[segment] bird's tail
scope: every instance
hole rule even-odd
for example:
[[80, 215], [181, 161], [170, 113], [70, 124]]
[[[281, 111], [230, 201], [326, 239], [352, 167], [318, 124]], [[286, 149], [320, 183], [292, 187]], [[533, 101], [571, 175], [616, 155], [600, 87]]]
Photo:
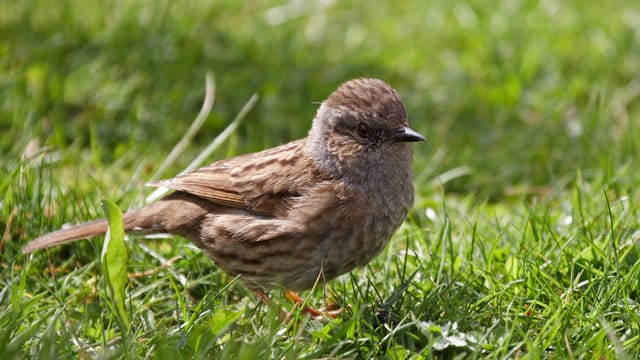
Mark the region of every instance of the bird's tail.
[[[170, 233], [187, 237], [198, 244], [199, 222], [203, 220], [206, 213], [220, 211], [220, 206], [193, 195], [180, 192], [175, 192], [144, 208], [127, 213], [123, 217], [123, 224], [125, 232], [143, 233]], [[104, 234], [109, 226], [107, 220], [101, 219], [77, 225], [47, 234], [30, 241], [22, 251], [26, 254], [42, 249]]]
[[28, 254], [38, 250], [79, 240], [89, 238], [103, 234], [107, 231], [108, 223], [106, 219], [101, 219], [81, 224], [65, 229], [58, 230], [42, 236], [30, 241], [22, 251], [23, 253]]

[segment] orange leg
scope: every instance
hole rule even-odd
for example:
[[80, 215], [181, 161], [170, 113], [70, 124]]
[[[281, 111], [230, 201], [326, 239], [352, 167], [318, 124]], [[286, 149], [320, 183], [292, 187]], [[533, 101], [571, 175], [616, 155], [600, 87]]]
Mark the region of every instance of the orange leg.
[[[319, 310], [309, 306], [305, 305], [302, 311], [303, 314], [307, 314], [314, 318], [319, 317], [323, 317], [336, 318], [343, 310], [340, 308], [333, 310]], [[298, 294], [293, 291], [289, 290], [285, 292], [285, 297], [296, 304], [302, 304], [303, 301]]]
[[[261, 289], [252, 289], [257, 296], [268, 306], [275, 309], [279, 309], [279, 306], [275, 304], [265, 292]], [[287, 323], [290, 317], [290, 315], [281, 309], [280, 310], [280, 318], [283, 322]]]
[[[284, 295], [288, 299], [293, 302], [296, 306], [303, 303], [302, 299], [297, 293], [293, 291], [287, 290]], [[316, 317], [320, 317], [324, 314], [322, 312], [312, 307], [305, 305], [302, 311], [303, 314], [307, 314], [314, 318]]]
[[[342, 313], [342, 309], [324, 311], [322, 310], [318, 310], [312, 307], [305, 305], [301, 313], [309, 315], [314, 318], [323, 317], [336, 318], [338, 314]], [[279, 308], [262, 289], [253, 289], [254, 293], [266, 304], [270, 307], [275, 308]], [[288, 290], [284, 294], [286, 298], [293, 302], [296, 306], [303, 303], [303, 299], [296, 293]], [[280, 316], [283, 321], [286, 322], [290, 319], [291, 315], [281, 310], [280, 312]]]

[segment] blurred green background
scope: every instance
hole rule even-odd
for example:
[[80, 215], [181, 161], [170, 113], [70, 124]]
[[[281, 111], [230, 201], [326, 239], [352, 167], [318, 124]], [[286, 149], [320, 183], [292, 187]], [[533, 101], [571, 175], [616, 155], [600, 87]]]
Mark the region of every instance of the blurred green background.
[[261, 98], [239, 131], [233, 152], [253, 151], [305, 136], [318, 103], [342, 82], [355, 77], [380, 77], [396, 88], [407, 105], [413, 127], [427, 135], [429, 144], [416, 147], [416, 173], [428, 166], [428, 178], [467, 165], [471, 172], [445, 184], [446, 191], [472, 193], [483, 199], [500, 199], [506, 195], [539, 192], [554, 183], [570, 180], [579, 167], [586, 174], [595, 169], [611, 169], [630, 163], [637, 155], [638, 119], [640, 87], [640, 8], [635, 1], [556, 1], [504, 0], [386, 2], [382, 1], [153, 1], [115, 0], [95, 2], [72, 0], [60, 1], [0, 1], [0, 162], [14, 163], [31, 139], [54, 148], [100, 149], [100, 161], [111, 162], [131, 151], [140, 159], [156, 161], [168, 152], [198, 113], [204, 94], [204, 74], [209, 69], [216, 75], [217, 95], [213, 113], [197, 140], [204, 144], [224, 128], [254, 91]]

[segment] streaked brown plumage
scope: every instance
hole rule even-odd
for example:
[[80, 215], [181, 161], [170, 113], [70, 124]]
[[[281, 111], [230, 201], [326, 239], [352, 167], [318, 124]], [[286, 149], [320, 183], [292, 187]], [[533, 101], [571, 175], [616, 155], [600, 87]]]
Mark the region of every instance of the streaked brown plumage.
[[[326, 281], [366, 264], [381, 251], [405, 217], [413, 201], [413, 188], [411, 180], [411, 142], [424, 141], [424, 137], [409, 128], [406, 110], [395, 90], [379, 79], [355, 79], [342, 84], [319, 108], [308, 137], [267, 150], [220, 161], [190, 173], [172, 179], [150, 183], [151, 186], [165, 187], [176, 191], [157, 202], [124, 216], [125, 229], [129, 232], [150, 233], [171, 233], [187, 237], [200, 248], [224, 271], [241, 277], [250, 288], [269, 287], [278, 284], [294, 291], [311, 288], [318, 278]], [[45, 235], [30, 242], [24, 249], [24, 253], [102, 234], [107, 230], [106, 220], [98, 220]]]

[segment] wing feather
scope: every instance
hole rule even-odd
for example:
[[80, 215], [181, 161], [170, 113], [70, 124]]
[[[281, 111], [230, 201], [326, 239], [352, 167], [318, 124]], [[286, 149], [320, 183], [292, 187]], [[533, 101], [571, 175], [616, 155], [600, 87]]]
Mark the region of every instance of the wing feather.
[[192, 194], [221, 205], [244, 209], [257, 214], [268, 216], [283, 216], [292, 205], [293, 201], [321, 178], [325, 178], [304, 151], [304, 139], [302, 139], [260, 152], [236, 157], [219, 161], [207, 166], [171, 179], [157, 181], [147, 184], [151, 186], [163, 187]]

